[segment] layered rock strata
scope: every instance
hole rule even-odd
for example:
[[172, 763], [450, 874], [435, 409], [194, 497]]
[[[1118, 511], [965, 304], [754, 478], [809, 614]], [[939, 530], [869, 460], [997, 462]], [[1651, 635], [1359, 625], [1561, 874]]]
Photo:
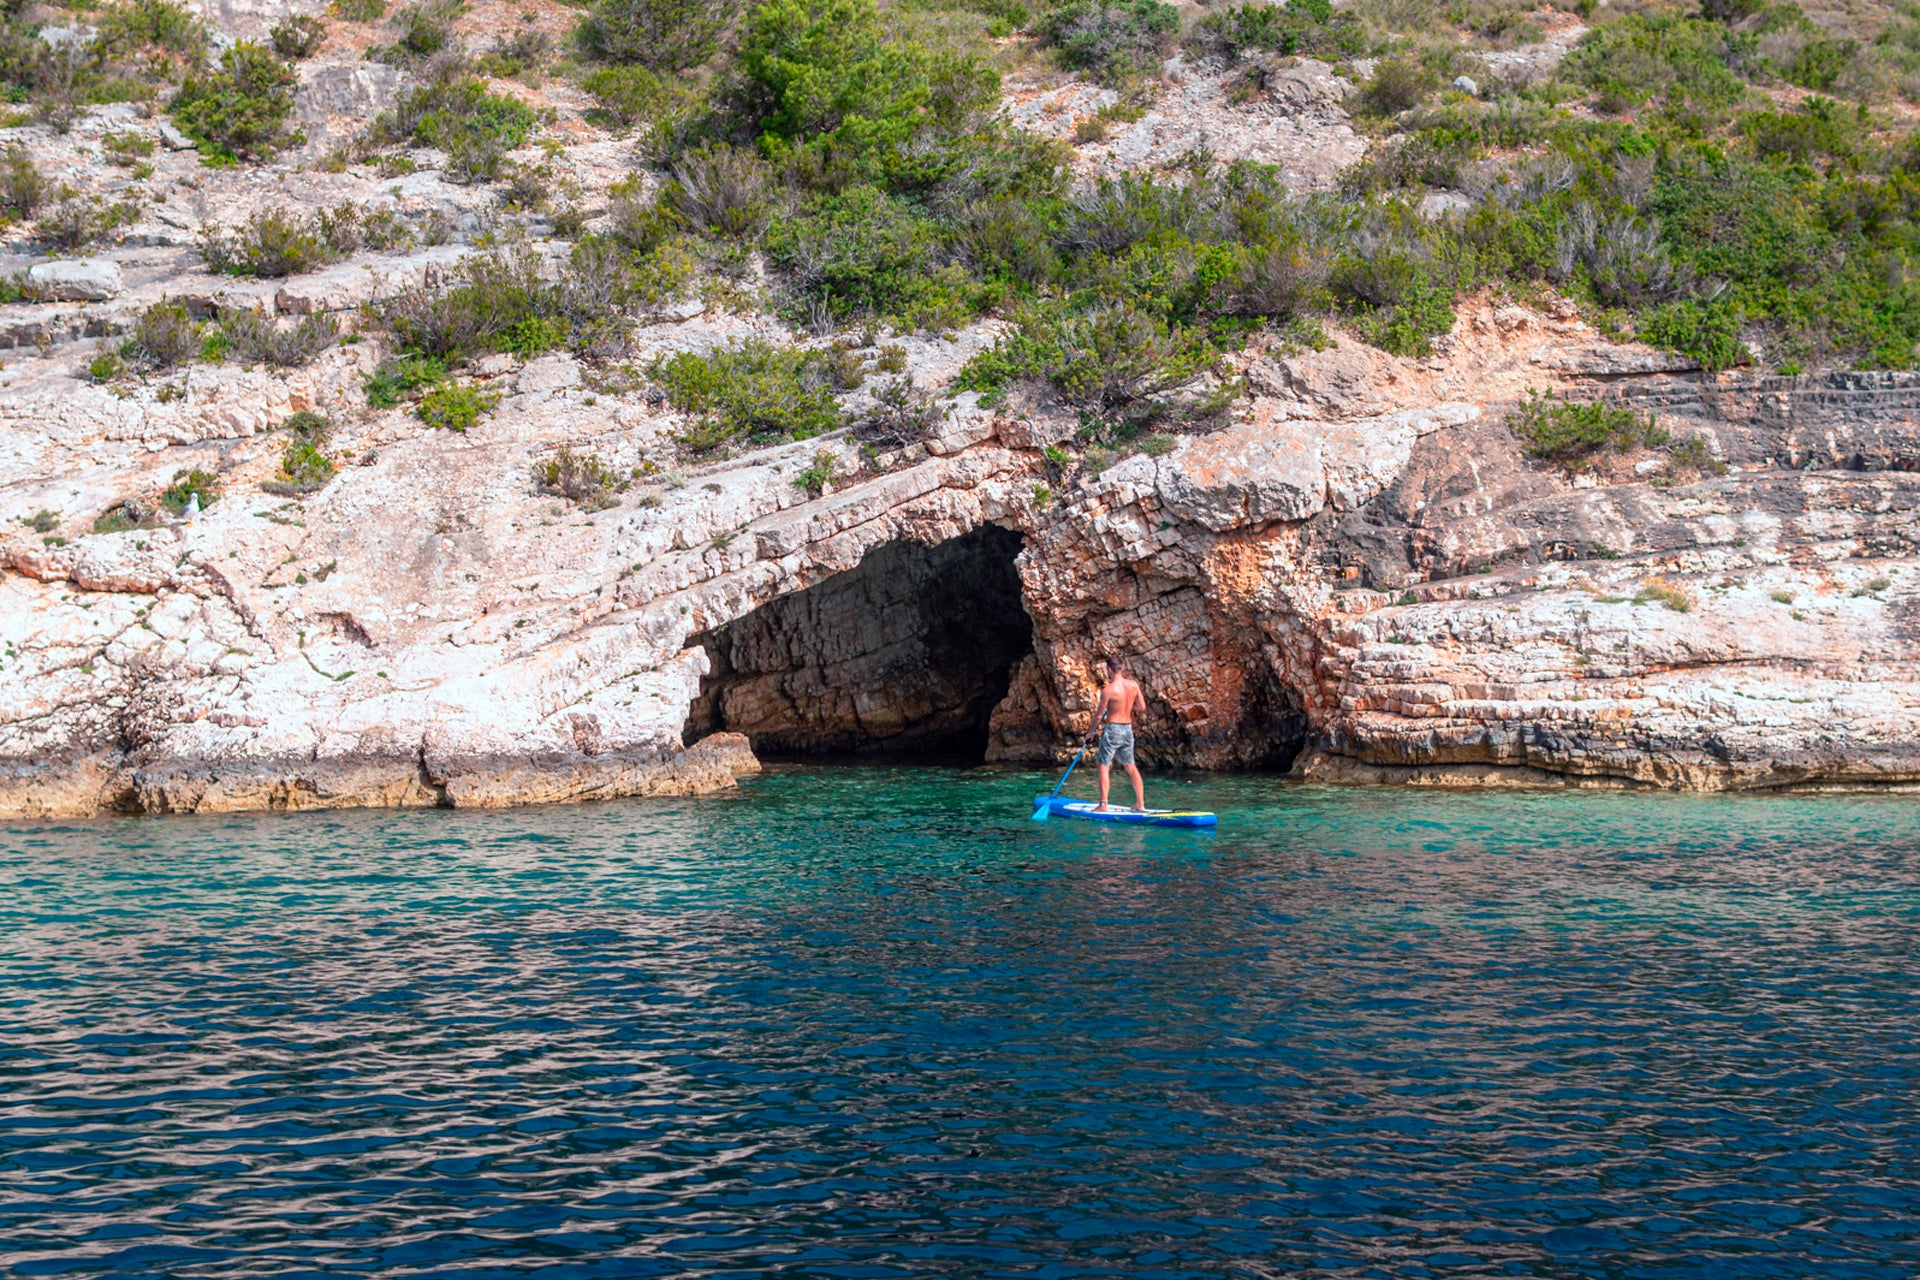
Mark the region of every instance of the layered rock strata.
[[[816, 498], [793, 483], [821, 442], [764, 450], [629, 490], [614, 509], [589, 513], [531, 490], [530, 463], [565, 441], [641, 469], [678, 424], [645, 398], [596, 397], [566, 356], [501, 369], [502, 410], [462, 437], [376, 421], [342, 443], [353, 464], [316, 495], [282, 500], [260, 492], [280, 443], [247, 428], [245, 387], [211, 386], [197, 416], [131, 401], [13, 421], [9, 487], [0, 584], [0, 807], [17, 814], [410, 804], [489, 804], [711, 789], [753, 765], [737, 729], [783, 751], [922, 744], [986, 729], [993, 759], [1054, 759], [1085, 724], [1098, 656], [1126, 653], [1150, 694], [1141, 737], [1150, 761], [1208, 767], [1291, 766], [1304, 778], [1481, 784], [1507, 781], [1712, 788], [1905, 784], [1920, 775], [1915, 662], [1920, 382], [1908, 375], [1705, 379], [1650, 351], [1609, 346], [1578, 322], [1487, 302], [1471, 308], [1442, 358], [1403, 362], [1346, 339], [1325, 353], [1247, 352], [1248, 396], [1229, 425], [1081, 478], [1063, 477], [1041, 449], [1073, 429], [1066, 415], [955, 404], [931, 438]], [[1607, 393], [1644, 406], [1709, 464], [1677, 473], [1668, 450], [1646, 449], [1579, 472], [1525, 457], [1504, 416], [1528, 385]], [[94, 515], [192, 465], [218, 470], [227, 495], [195, 519], [107, 534], [84, 532]], [[321, 404], [356, 372], [350, 349], [282, 397]], [[1002, 578], [969, 553], [983, 538], [998, 542]], [[861, 465], [850, 440], [835, 440], [845, 469]], [[60, 534], [22, 527], [47, 510]]]

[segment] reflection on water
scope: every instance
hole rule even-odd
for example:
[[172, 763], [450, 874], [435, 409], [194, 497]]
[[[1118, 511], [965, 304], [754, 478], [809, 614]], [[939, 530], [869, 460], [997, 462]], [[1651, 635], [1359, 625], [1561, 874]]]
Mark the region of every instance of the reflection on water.
[[1920, 1046], [1914, 932], [1920, 905], [1920, 809], [1902, 800], [1418, 794], [1213, 778], [1157, 797], [1223, 813], [1213, 834], [1026, 821], [1038, 777], [1009, 771], [781, 771], [726, 799], [473, 814], [426, 812], [14, 825], [0, 837], [0, 1260], [13, 1274], [957, 1275], [1913, 1276], [1920, 1267]]

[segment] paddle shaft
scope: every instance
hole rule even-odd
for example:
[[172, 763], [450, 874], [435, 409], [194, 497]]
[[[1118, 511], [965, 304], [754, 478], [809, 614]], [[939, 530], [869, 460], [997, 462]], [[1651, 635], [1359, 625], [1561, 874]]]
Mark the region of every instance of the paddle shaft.
[[[1087, 748], [1088, 742], [1083, 740], [1082, 745], [1048, 799], [1049, 807], [1052, 800], [1057, 797], [1062, 789]], [[1095, 730], [1096, 737], [1103, 731], [1107, 716], [1107, 712], [1103, 711], [1100, 721]]]

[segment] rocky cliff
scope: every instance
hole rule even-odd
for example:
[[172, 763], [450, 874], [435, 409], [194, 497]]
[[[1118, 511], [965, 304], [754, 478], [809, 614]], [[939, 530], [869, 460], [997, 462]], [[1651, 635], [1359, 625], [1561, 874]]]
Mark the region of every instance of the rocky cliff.
[[[138, 222], [76, 266], [16, 237], [8, 270], [43, 267], [36, 299], [0, 307], [9, 352], [0, 383], [0, 812], [28, 815], [421, 804], [479, 805], [701, 791], [729, 785], [763, 753], [965, 751], [1000, 760], [1053, 760], [1085, 725], [1098, 656], [1125, 653], [1149, 693], [1142, 751], [1151, 763], [1280, 769], [1323, 780], [1746, 788], [1904, 784], [1918, 779], [1920, 379], [1901, 374], [1707, 375], [1674, 356], [1606, 340], [1567, 305], [1477, 296], [1428, 359], [1390, 357], [1338, 328], [1324, 351], [1257, 338], [1233, 357], [1239, 392], [1223, 421], [1121, 459], [1074, 456], [1075, 414], [1037, 393], [992, 406], [943, 392], [962, 363], [1003, 331], [993, 320], [942, 335], [887, 335], [935, 406], [920, 438], [874, 446], [852, 433], [717, 456], [683, 448], [688, 422], [635, 373], [652, 357], [752, 336], [823, 349], [834, 337], [795, 330], [723, 293], [657, 308], [618, 362], [490, 355], [466, 373], [498, 406], [462, 433], [368, 404], [362, 385], [384, 352], [373, 334], [292, 369], [197, 363], [169, 375], [107, 381], [88, 371], [153, 301], [180, 298], [198, 315], [337, 316], [431, 276], [509, 229], [554, 260], [553, 228], [431, 168], [394, 179], [319, 167], [325, 147], [393, 99], [399, 73], [362, 62], [349, 29], [300, 70], [308, 148], [265, 168], [206, 169], [160, 119], [126, 106], [96, 108], [63, 134], [35, 124], [0, 131], [59, 179], [110, 197], [131, 181], [100, 149], [109, 131], [156, 143]], [[1323, 70], [1308, 69], [1259, 101], [1235, 106], [1198, 75], [1131, 129], [1079, 150], [1083, 172], [1159, 162], [1190, 136], [1282, 165], [1310, 186], [1364, 150]], [[448, 228], [446, 241], [265, 282], [209, 275], [194, 244], [201, 223], [347, 199]], [[1578, 467], [1529, 455], [1508, 421], [1530, 390], [1555, 390], [1650, 412], [1662, 438]], [[597, 217], [630, 144], [586, 124], [577, 92], [547, 88], [555, 164]], [[326, 412], [339, 473], [308, 493], [277, 486], [290, 413]], [[604, 508], [543, 492], [530, 475], [561, 448], [589, 453], [625, 479]], [[1008, 110], [1059, 130], [1105, 101], [1069, 85], [1013, 85]], [[194, 471], [218, 479], [206, 509], [158, 515], [157, 495]]]

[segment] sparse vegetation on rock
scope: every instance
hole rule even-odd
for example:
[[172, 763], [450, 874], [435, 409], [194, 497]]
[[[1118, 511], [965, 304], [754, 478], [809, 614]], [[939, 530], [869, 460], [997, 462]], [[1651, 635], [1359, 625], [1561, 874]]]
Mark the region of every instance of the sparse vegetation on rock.
[[265, 46], [241, 40], [222, 53], [217, 71], [189, 73], [169, 107], [181, 129], [199, 142], [210, 161], [262, 160], [285, 148], [305, 141], [305, 134], [289, 125], [297, 76], [290, 67]]

